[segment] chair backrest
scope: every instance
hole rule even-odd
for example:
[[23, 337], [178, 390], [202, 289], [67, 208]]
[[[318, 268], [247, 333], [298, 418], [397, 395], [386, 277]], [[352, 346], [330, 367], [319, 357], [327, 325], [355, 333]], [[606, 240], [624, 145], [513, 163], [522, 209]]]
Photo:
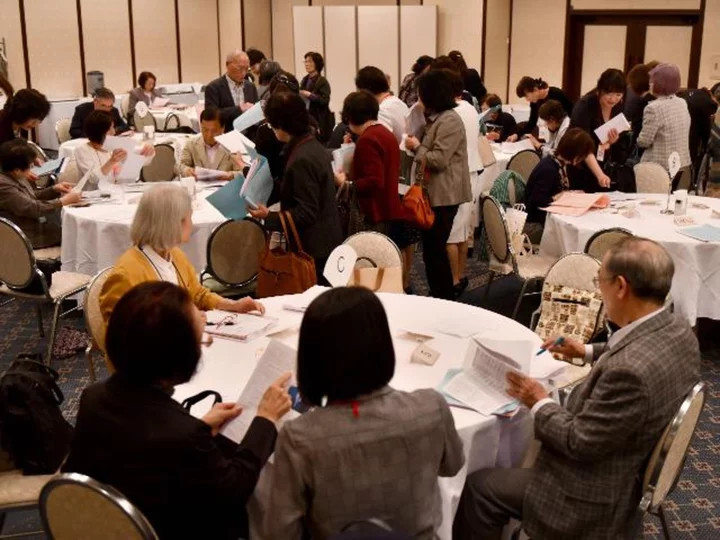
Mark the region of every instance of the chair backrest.
[[75, 185], [79, 182], [80, 178], [78, 167], [76, 162], [74, 158], [67, 160], [58, 176], [58, 182], [66, 182]]
[[505, 170], [495, 179], [489, 193], [492, 196], [505, 208], [516, 204], [525, 202], [525, 189], [526, 181], [517, 171]]
[[540, 161], [540, 157], [538, 153], [532, 150], [524, 150], [519, 152], [512, 157], [508, 163], [507, 169], [518, 173], [526, 183], [530, 175], [530, 174]]
[[628, 236], [633, 236], [632, 232], [626, 229], [617, 227], [601, 230], [593, 234], [585, 245], [584, 252], [601, 262], [605, 254], [609, 249]]
[[34, 150], [37, 156], [43, 160], [47, 161], [49, 158], [48, 156], [42, 148], [36, 143], [32, 141], [28, 140], [27, 139], [27, 144]]
[[104, 351], [105, 342], [105, 325], [101, 310], [99, 297], [103, 286], [110, 274], [113, 267], [108, 267], [98, 272], [92, 279], [87, 287], [83, 303], [83, 310], [87, 329], [90, 333], [93, 340], [98, 349]]
[[680, 189], [690, 190], [692, 185], [693, 175], [692, 167], [688, 166], [683, 168], [679, 171], [677, 176], [678, 180], [676, 184], [675, 189], [682, 190]]
[[71, 120], [70, 118], [61, 118], [56, 121], [55, 126], [56, 136], [59, 144], [69, 141], [71, 138], [70, 132]]
[[175, 151], [172, 145], [168, 144], [159, 144], [155, 146], [155, 155], [150, 163], [144, 165], [141, 171], [141, 180], [145, 182], [154, 182], [171, 181], [175, 177], [176, 167]]
[[116, 540], [154, 540], [158, 538], [151, 525], [141, 512], [125, 497], [117, 490], [81, 474], [69, 473], [59, 475], [48, 482], [42, 490], [40, 496], [40, 512], [44, 528], [49, 537], [55, 540], [72, 540], [80, 538], [87, 540], [111, 539]]
[[403, 267], [403, 261], [401, 252], [395, 243], [389, 238], [381, 233], [370, 231], [366, 231], [357, 233], [347, 238], [343, 243], [352, 247], [358, 255], [358, 261], [355, 268], [371, 267], [374, 265], [379, 268]]
[[705, 400], [705, 383], [700, 382], [694, 386], [684, 400], [676, 414], [665, 430], [650, 456], [643, 481], [643, 494], [640, 504], [640, 510], [655, 512], [675, 486], [683, 468], [685, 457], [703, 408]]
[[140, 115], [136, 110], [133, 115], [133, 121], [136, 131], [142, 132], [145, 126], [153, 126], [157, 132], [157, 127], [155, 119], [151, 112], [148, 111], [144, 117]]
[[129, 114], [129, 110], [130, 94], [128, 93], [123, 96], [121, 100], [120, 109], [121, 115], [123, 119], [128, 119]]
[[670, 186], [670, 180], [668, 172], [659, 164], [651, 162], [641, 162], [634, 166], [634, 170], [637, 193], [667, 193]]
[[165, 121], [164, 127], [164, 131], [176, 130], [179, 129], [181, 124], [179, 116], [175, 113], [172, 112], [167, 114]]
[[561, 285], [587, 291], [594, 291], [597, 289], [594, 282], [594, 278], [596, 277], [601, 266], [599, 260], [587, 254], [575, 252], [567, 254], [562, 257], [551, 266], [545, 278], [544, 282], [550, 285]]
[[512, 257], [511, 244], [511, 239], [505, 218], [504, 211], [499, 202], [493, 196], [483, 196], [481, 205], [484, 225], [489, 247], [494, 257], [501, 263], [505, 264], [509, 262]]
[[37, 269], [32, 247], [26, 236], [19, 227], [6, 218], [0, 218], [0, 282], [11, 288], [20, 288], [27, 287], [37, 275], [42, 275]]
[[247, 218], [242, 220], [228, 220], [216, 227], [209, 238], [207, 245], [207, 263], [206, 272], [210, 274], [222, 284], [226, 286], [243, 286], [255, 279], [259, 270], [260, 258], [265, 248], [266, 242], [266, 235], [263, 227], [253, 219]]

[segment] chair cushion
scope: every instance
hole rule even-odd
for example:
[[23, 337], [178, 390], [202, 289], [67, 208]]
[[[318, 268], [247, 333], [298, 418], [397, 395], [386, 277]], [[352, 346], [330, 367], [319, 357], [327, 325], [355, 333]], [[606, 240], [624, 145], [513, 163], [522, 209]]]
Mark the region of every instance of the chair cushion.
[[[63, 298], [74, 292], [79, 292], [85, 288], [93, 277], [78, 273], [59, 271], [52, 274], [52, 283], [50, 289], [50, 296], [54, 299]], [[42, 295], [24, 293], [19, 291], [12, 290], [4, 285], [0, 285], [0, 294], [7, 294], [7, 295], [33, 299], [44, 298]]]
[[538, 277], [544, 277], [548, 272], [551, 266], [556, 262], [555, 258], [531, 254], [517, 257], [518, 272], [521, 278], [526, 279]]
[[34, 505], [38, 503], [40, 492], [44, 486], [55, 475], [35, 475], [29, 476], [23, 475], [21, 470], [17, 469], [0, 473], [0, 509], [16, 506], [21, 506]]

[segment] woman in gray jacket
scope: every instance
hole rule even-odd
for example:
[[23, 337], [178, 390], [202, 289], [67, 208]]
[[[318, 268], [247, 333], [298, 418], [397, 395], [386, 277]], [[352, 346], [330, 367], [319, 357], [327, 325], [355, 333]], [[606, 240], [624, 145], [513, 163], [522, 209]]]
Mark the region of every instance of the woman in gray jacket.
[[150, 72], [144, 71], [138, 77], [138, 86], [129, 93], [128, 115], [129, 119], [132, 119], [138, 102], [143, 101], [149, 108], [155, 99], [163, 97], [162, 93], [156, 89], [156, 78], [154, 74]]
[[445, 70], [432, 70], [418, 79], [419, 102], [424, 106], [427, 123], [421, 143], [416, 137], [407, 137], [406, 147], [416, 153], [415, 161], [418, 167], [424, 167], [424, 179], [435, 218], [432, 228], [422, 233], [424, 263], [431, 296], [449, 300], [454, 300], [453, 278], [446, 246], [459, 205], [472, 200], [470, 176], [468, 164], [466, 136], [464, 124], [459, 115], [453, 110], [456, 106], [453, 74]]

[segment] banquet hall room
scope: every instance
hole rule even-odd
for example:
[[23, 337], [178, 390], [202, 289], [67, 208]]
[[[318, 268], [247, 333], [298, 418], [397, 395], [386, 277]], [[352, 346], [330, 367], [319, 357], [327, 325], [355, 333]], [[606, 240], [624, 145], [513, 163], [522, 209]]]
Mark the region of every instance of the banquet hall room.
[[0, 0], [0, 538], [68, 540], [196, 538], [238, 540], [616, 540], [711, 540], [720, 534], [720, 0]]

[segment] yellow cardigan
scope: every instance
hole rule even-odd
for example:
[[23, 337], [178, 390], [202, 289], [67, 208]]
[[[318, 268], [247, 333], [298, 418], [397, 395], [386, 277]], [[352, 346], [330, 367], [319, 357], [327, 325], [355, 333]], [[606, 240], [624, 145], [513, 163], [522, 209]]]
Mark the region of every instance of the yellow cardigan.
[[[143, 282], [159, 280], [159, 276], [143, 253], [136, 247], [132, 247], [121, 256], [102, 287], [99, 300], [104, 321], [107, 326], [112, 311], [122, 296], [133, 287]], [[172, 260], [177, 270], [179, 286], [187, 289], [195, 305], [201, 310], [213, 310], [223, 298], [212, 292], [200, 284], [194, 268], [180, 248], [174, 248], [171, 252]]]

